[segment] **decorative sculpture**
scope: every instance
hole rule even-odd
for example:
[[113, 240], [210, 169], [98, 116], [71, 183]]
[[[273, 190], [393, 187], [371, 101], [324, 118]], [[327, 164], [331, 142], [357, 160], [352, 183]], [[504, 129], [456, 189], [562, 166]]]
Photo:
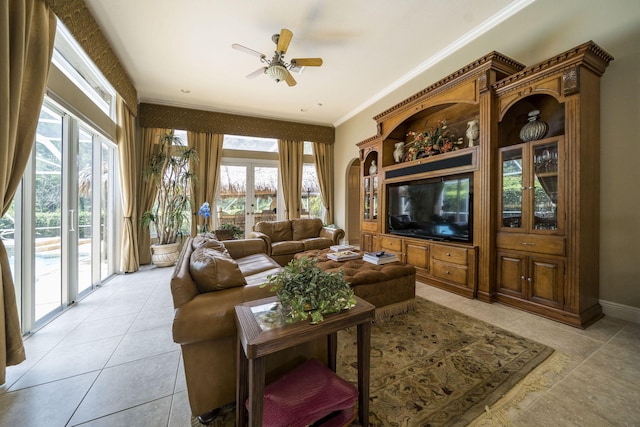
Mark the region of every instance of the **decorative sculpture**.
[[404, 142], [397, 142], [399, 143], [395, 143], [395, 149], [393, 152], [393, 156], [396, 163], [398, 163], [402, 161], [404, 153]]
[[477, 144], [477, 141], [479, 137], [479, 120], [468, 121], [468, 127], [466, 131], [466, 135], [468, 139], [468, 147], [472, 147]]

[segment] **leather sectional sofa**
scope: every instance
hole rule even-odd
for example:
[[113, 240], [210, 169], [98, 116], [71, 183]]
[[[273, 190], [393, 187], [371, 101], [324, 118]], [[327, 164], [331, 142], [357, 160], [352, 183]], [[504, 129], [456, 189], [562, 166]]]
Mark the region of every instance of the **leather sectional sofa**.
[[[235, 400], [236, 374], [236, 328], [234, 307], [240, 303], [272, 296], [268, 286], [261, 287], [268, 275], [280, 271], [281, 266], [268, 256], [268, 249], [264, 240], [260, 238], [219, 242], [212, 233], [186, 239], [171, 280], [171, 288], [175, 312], [173, 324], [173, 340], [181, 346], [190, 405], [193, 416], [200, 416]], [[320, 339], [275, 354], [267, 358], [267, 383], [295, 367], [308, 358], [316, 358], [327, 363], [327, 339]]]
[[343, 229], [323, 227], [322, 220], [316, 218], [301, 218], [292, 220], [274, 221], [265, 221], [256, 223], [253, 232], [248, 233], [247, 238], [262, 238], [268, 246], [268, 254], [283, 267], [298, 253], [309, 250], [322, 249], [339, 244], [345, 233]]

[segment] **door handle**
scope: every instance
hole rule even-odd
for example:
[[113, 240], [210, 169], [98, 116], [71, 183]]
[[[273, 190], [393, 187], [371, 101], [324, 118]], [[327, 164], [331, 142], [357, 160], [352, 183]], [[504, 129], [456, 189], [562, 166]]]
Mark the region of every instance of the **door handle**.
[[69, 232], [73, 232], [75, 231], [74, 224], [75, 223], [74, 218], [75, 211], [72, 209], [70, 209], [69, 212]]

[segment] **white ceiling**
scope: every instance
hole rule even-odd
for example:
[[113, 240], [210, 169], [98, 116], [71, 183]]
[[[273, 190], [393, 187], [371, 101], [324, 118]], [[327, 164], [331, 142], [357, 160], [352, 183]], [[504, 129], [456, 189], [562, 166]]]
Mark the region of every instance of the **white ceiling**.
[[[132, 79], [138, 93], [139, 101], [337, 126], [381, 97], [511, 16], [527, 14], [527, 7], [535, 0], [288, 0], [84, 0]], [[298, 83], [291, 88], [284, 82], [276, 83], [264, 74], [250, 80], [244, 77], [262, 66], [258, 58], [231, 48], [234, 42], [263, 53], [270, 59], [275, 47], [270, 36], [286, 27], [293, 32], [293, 39], [285, 58], [320, 57], [325, 61], [322, 67], [307, 67], [302, 74], [293, 74]], [[515, 33], [508, 37], [527, 39], [528, 35]]]

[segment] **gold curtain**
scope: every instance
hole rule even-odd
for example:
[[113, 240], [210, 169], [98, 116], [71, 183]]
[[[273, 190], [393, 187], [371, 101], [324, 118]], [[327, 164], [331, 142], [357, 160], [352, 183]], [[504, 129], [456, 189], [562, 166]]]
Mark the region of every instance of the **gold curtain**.
[[326, 209], [323, 220], [325, 224], [333, 224], [333, 145], [312, 142], [314, 160], [323, 204]]
[[[0, 91], [0, 217], [5, 214], [10, 205], [31, 153], [47, 81], [56, 30], [56, 18], [44, 0], [21, 0], [23, 1], [0, 1], [0, 74], [2, 78]], [[0, 239], [0, 291], [2, 295], [0, 299], [0, 385], [6, 381], [6, 366], [15, 365], [26, 359], [22, 340], [13, 280], [6, 250]]]
[[283, 195], [285, 206], [286, 219], [300, 218], [300, 209], [302, 189], [302, 175], [303, 163], [304, 141], [283, 140], [278, 140], [279, 160], [279, 166], [283, 190]]
[[159, 146], [159, 139], [161, 135], [172, 132], [172, 129], [160, 128], [142, 128], [141, 139], [141, 146], [137, 156], [138, 164], [138, 177], [139, 175], [137, 197], [138, 216], [137, 220], [139, 260], [140, 264], [151, 264], [151, 252], [150, 247], [151, 243], [150, 234], [148, 228], [142, 226], [141, 217], [144, 212], [152, 208], [156, 197], [156, 190], [154, 186], [150, 186], [144, 176], [144, 172], [146, 168], [146, 164], [151, 155], [158, 152]]
[[123, 215], [123, 225], [121, 241], [121, 270], [128, 273], [138, 271], [140, 266], [138, 248], [137, 232], [134, 223], [137, 217], [137, 207], [135, 195], [137, 174], [135, 168], [136, 163], [135, 148], [135, 118], [123, 99], [119, 95], [116, 106], [117, 112], [117, 141], [118, 147], [121, 196]]
[[[198, 154], [199, 161], [195, 168], [197, 181], [192, 180], [191, 203], [193, 216], [192, 217], [192, 226], [191, 231], [193, 235], [197, 234], [200, 220], [198, 213], [199, 208], [205, 201], [209, 202], [212, 216], [207, 221], [208, 230], [213, 230], [214, 212], [214, 203], [219, 184], [220, 170], [222, 159], [222, 151], [224, 135], [189, 131], [187, 134], [188, 145], [196, 150]], [[202, 221], [204, 224], [204, 217]]]

